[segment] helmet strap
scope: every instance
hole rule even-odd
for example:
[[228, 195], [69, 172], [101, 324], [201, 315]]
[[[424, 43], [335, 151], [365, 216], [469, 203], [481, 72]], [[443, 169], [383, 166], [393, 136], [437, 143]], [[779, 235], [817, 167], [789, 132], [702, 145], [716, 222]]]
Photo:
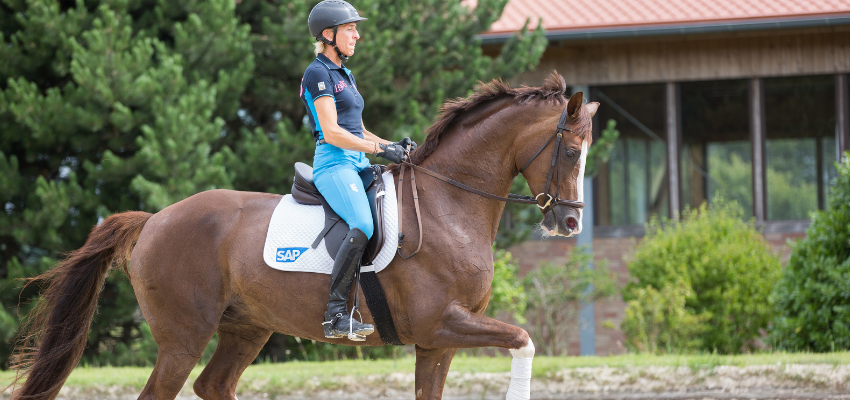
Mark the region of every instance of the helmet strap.
[[343, 62], [347, 62], [349, 57], [348, 56], [343, 54], [340, 50], [336, 44], [336, 39], [338, 26], [334, 26], [333, 46], [338, 56]]
[[336, 38], [337, 34], [338, 26], [333, 26], [333, 40], [331, 41], [327, 40], [322, 34], [315, 39], [333, 47], [337, 54], [340, 59], [344, 62], [348, 61], [349, 57], [341, 52], [336, 43]]
[[349, 57], [341, 52], [337, 46], [334, 46], [334, 48], [336, 52], [339, 57], [343, 62], [347, 62]]

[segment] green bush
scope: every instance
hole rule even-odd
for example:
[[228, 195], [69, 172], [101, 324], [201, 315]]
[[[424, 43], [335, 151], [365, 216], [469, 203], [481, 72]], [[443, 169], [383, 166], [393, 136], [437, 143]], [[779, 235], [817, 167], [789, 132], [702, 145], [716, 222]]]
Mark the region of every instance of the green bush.
[[791, 243], [792, 251], [788, 264], [783, 271], [781, 279], [774, 292], [777, 312], [771, 331], [771, 340], [776, 348], [793, 351], [805, 350], [818, 352], [850, 349], [850, 153], [846, 153], [843, 161], [837, 165], [838, 173], [836, 180], [828, 196], [828, 209], [814, 213], [805, 238], [796, 243]]
[[511, 253], [505, 250], [494, 250], [494, 275], [491, 287], [490, 298], [486, 312], [488, 316], [495, 317], [498, 313], [503, 311], [509, 313], [515, 321], [521, 324], [526, 322], [524, 315], [526, 308], [526, 294], [521, 280], [517, 279], [517, 273], [518, 267], [515, 262]]
[[577, 327], [578, 316], [583, 305], [595, 301], [614, 295], [618, 290], [615, 278], [603, 262], [596, 262], [594, 267], [593, 255], [583, 248], [579, 247], [572, 250], [565, 265], [554, 265], [546, 263], [526, 276], [524, 282], [528, 310], [526, 314], [528, 322], [526, 328], [532, 339], [539, 354], [550, 356], [566, 355], [570, 336]]
[[662, 293], [669, 284], [681, 285], [688, 289], [685, 304], [686, 311], [703, 320], [711, 327], [693, 336], [700, 344], [700, 350], [724, 353], [736, 353], [755, 349], [761, 332], [772, 318], [770, 293], [780, 274], [780, 261], [751, 222], [745, 222], [742, 218], [743, 212], [738, 204], [717, 198], [710, 206], [703, 205], [697, 209], [685, 209], [679, 221], [661, 221], [654, 219], [648, 224], [645, 238], [637, 248], [634, 258], [628, 265], [633, 281], [624, 288], [624, 301], [638, 300], [639, 289], [649, 286]]
[[620, 327], [626, 335], [626, 346], [630, 351], [640, 353], [686, 353], [700, 350], [702, 342], [700, 336], [710, 327], [705, 323], [707, 315], [694, 315], [685, 306], [687, 297], [693, 295], [689, 286], [681, 281], [677, 284], [672, 284], [665, 286], [659, 291], [650, 286], [633, 289], [634, 300], [629, 301], [625, 311], [625, 316]]
[[[13, 314], [6, 311], [4, 307], [0, 303], [0, 360], [6, 360], [11, 353], [11, 348], [12, 348], [18, 327], [17, 320]], [[0, 365], [0, 370], [5, 369], [6, 365]]]

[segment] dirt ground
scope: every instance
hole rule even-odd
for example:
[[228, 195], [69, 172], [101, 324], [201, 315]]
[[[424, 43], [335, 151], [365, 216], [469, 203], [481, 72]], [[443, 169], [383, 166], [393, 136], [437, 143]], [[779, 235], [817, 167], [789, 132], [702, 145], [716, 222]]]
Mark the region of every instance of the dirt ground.
[[[532, 379], [532, 399], [561, 400], [603, 399], [607, 400], [680, 399], [760, 399], [850, 399], [850, 365], [808, 364], [778, 364], [746, 367], [720, 366], [710, 368], [664, 367], [619, 368], [603, 367], [565, 369], [545, 377]], [[240, 400], [374, 399], [414, 399], [412, 373], [394, 373], [389, 375], [358, 378], [349, 376], [340, 378], [337, 387], [331, 390], [306, 382], [299, 388], [278, 387], [271, 382], [241, 382], [237, 393]], [[450, 372], [444, 394], [444, 400], [479, 400], [504, 399], [510, 373], [460, 373]], [[85, 388], [64, 387], [58, 399], [67, 400], [115, 400], [134, 399], [138, 396], [137, 389], [111, 387]], [[196, 399], [191, 389], [191, 384], [187, 383], [178, 399]], [[2, 393], [0, 399], [8, 399], [8, 393]]]

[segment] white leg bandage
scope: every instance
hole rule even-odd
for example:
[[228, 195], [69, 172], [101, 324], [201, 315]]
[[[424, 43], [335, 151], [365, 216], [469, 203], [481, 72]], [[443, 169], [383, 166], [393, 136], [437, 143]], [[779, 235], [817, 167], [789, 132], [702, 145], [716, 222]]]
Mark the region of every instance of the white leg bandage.
[[532, 371], [532, 364], [535, 348], [530, 338], [528, 344], [520, 349], [511, 349], [509, 350], [513, 357], [511, 368], [511, 378], [508, 390], [506, 396], [506, 400], [528, 400], [530, 397], [530, 383]]

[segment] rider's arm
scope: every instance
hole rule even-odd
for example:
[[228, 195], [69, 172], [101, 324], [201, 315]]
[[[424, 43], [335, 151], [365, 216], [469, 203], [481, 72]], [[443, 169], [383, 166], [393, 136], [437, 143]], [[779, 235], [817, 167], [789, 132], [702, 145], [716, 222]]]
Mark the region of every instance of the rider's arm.
[[[336, 106], [332, 97], [328, 96], [323, 96], [316, 99], [314, 103], [318, 119], [326, 142], [339, 148], [373, 154], [377, 151], [381, 151], [378, 147], [378, 142], [362, 139], [352, 134], [338, 125], [337, 120]], [[364, 130], [364, 138], [366, 134]]]

